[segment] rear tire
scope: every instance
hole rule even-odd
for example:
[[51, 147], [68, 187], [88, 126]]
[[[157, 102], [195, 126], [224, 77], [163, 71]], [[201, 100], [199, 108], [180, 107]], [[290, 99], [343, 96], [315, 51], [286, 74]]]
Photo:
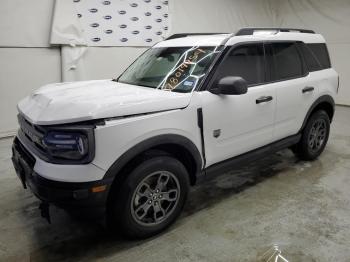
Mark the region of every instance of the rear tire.
[[330, 127], [330, 120], [328, 115], [324, 110], [320, 110], [313, 113], [309, 119], [305, 127], [302, 132], [302, 137], [298, 144], [297, 144], [291, 148], [295, 155], [302, 160], [313, 160], [317, 158], [323, 151], [327, 143], [329, 135]]
[[108, 207], [108, 225], [113, 229], [119, 231], [125, 238], [135, 239], [146, 238], [154, 235], [162, 231], [172, 224], [180, 214], [186, 200], [189, 187], [189, 176], [187, 171], [183, 164], [175, 158], [168, 156], [156, 156], [141, 163], [129, 174], [121, 185], [115, 189], [119, 192], [112, 192], [112, 198]]

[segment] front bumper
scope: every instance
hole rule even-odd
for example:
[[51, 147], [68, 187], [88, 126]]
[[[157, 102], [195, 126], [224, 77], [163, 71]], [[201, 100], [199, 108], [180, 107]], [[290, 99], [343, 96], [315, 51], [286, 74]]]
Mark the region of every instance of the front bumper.
[[34, 171], [35, 159], [31, 153], [27, 150], [17, 138], [15, 138], [12, 148], [12, 161], [17, 174], [22, 183], [23, 187], [25, 188], [29, 187], [36, 197], [45, 202], [50, 203], [65, 209], [90, 208], [104, 208], [106, 205], [108, 194], [112, 181], [109, 179], [105, 180], [105, 179], [89, 182], [64, 182], [51, 180], [41, 176]]

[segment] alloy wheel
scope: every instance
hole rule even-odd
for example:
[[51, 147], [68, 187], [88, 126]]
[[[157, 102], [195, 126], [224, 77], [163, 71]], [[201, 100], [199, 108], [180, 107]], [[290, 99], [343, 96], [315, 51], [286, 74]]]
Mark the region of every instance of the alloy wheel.
[[326, 121], [323, 119], [319, 119], [315, 121], [312, 126], [308, 137], [308, 145], [309, 149], [313, 152], [316, 152], [321, 149], [326, 139], [327, 132], [327, 128]]
[[179, 181], [173, 173], [166, 171], [158, 171], [149, 175], [140, 182], [133, 194], [131, 205], [131, 212], [134, 219], [138, 224], [145, 226], [153, 226], [161, 223], [173, 213], [177, 205], [180, 194], [180, 190]]

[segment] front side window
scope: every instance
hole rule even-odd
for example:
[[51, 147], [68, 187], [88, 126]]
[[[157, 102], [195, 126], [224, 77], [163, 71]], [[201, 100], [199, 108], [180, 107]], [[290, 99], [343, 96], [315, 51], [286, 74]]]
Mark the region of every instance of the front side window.
[[299, 53], [297, 49], [296, 43], [292, 42], [287, 42], [285, 43], [275, 43], [271, 44], [272, 48], [273, 56], [273, 67], [272, 80], [277, 81], [281, 80], [285, 80], [304, 76], [302, 60]]
[[246, 80], [248, 86], [250, 86], [263, 83], [265, 79], [265, 68], [263, 43], [253, 44], [241, 45], [235, 48], [227, 55], [223, 61], [219, 66], [217, 70], [218, 74], [216, 78], [217, 81], [224, 77], [229, 76], [236, 76], [241, 77]]
[[209, 67], [219, 52], [219, 47], [212, 46], [208, 47], [202, 46], [196, 46], [192, 47], [170, 47], [152, 48], [148, 50], [143, 54], [118, 78], [118, 82], [172, 91], [185, 93], [190, 92], [198, 85], [208, 71]]

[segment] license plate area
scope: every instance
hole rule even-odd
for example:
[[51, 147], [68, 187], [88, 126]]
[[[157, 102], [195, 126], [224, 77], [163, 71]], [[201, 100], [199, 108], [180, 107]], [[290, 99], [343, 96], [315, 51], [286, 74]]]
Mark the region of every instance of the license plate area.
[[12, 156], [12, 161], [17, 175], [21, 181], [22, 184], [25, 189], [27, 184], [26, 182], [29, 177], [33, 175], [32, 174], [35, 162], [35, 158], [32, 156], [30, 154], [20, 143], [18, 139], [16, 138], [13, 145], [12, 150], [13, 155]]

